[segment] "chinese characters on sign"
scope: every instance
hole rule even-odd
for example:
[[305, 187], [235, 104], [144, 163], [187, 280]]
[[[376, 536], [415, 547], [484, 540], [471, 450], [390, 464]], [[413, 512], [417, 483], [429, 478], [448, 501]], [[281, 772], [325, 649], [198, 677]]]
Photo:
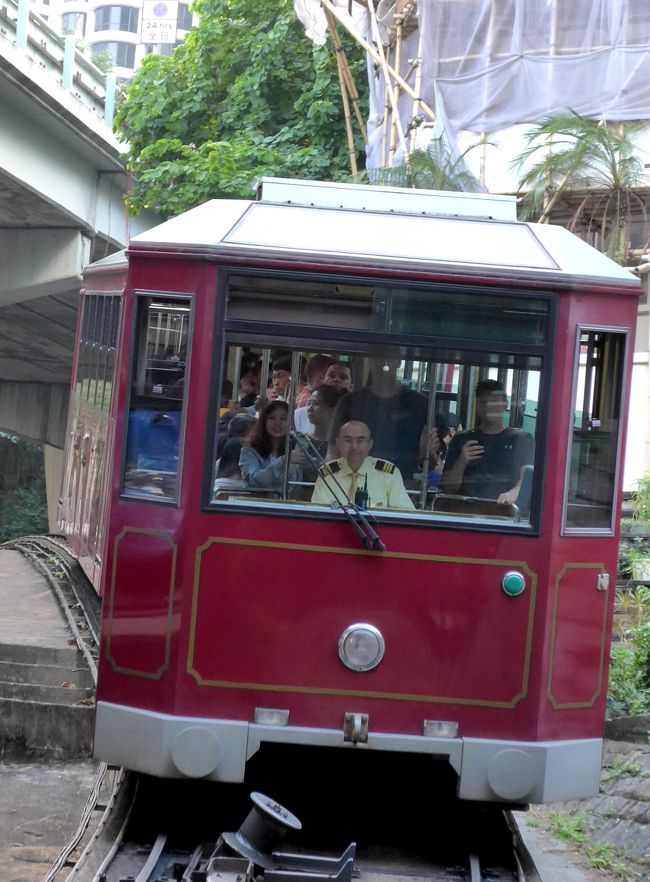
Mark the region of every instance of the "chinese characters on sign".
[[148, 44], [175, 43], [177, 30], [178, 0], [144, 0], [143, 4], [141, 34], [141, 42]]

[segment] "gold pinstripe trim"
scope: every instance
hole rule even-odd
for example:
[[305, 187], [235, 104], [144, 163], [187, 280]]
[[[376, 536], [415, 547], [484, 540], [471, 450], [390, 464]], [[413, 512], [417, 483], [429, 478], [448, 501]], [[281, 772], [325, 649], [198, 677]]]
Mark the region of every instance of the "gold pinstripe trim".
[[[171, 651], [172, 619], [177, 555], [177, 546], [165, 532], [151, 529], [127, 526], [123, 528], [115, 538], [113, 549], [113, 555], [111, 579], [109, 593], [109, 606], [107, 619], [112, 624], [105, 639], [106, 647], [106, 658], [114, 672], [137, 678], [152, 680], [159, 680], [168, 669]], [[116, 575], [119, 543], [129, 534], [139, 534], [163, 539], [172, 548], [172, 563], [170, 576], [164, 661], [157, 671], [151, 672], [122, 667], [117, 663], [111, 654], [111, 640], [114, 604]]]
[[[494, 560], [401, 552], [378, 552], [361, 549], [356, 549], [221, 537], [211, 537], [196, 550], [190, 633], [186, 671], [199, 685], [219, 688], [316, 695], [348, 696], [405, 701], [503, 708], [513, 708], [527, 696], [530, 668], [537, 587], [537, 576], [524, 561]], [[215, 544], [222, 545], [261, 547], [318, 553], [429, 561], [441, 563], [461, 563], [510, 568], [517, 567], [530, 577], [529, 610], [520, 689], [510, 701], [496, 701], [440, 696], [360, 690], [332, 689], [320, 687], [297, 686], [204, 679], [193, 663], [195, 646], [202, 554]]]
[[576, 709], [593, 707], [602, 692], [605, 655], [607, 643], [607, 624], [609, 591], [600, 593], [603, 599], [598, 677], [596, 689], [590, 700], [582, 702], [559, 702], [553, 694], [552, 685], [555, 667], [555, 651], [557, 635], [557, 618], [561, 581], [569, 570], [595, 570], [594, 574], [607, 572], [604, 563], [567, 563], [561, 568], [556, 577], [555, 584], [551, 628], [551, 637], [549, 653], [549, 666], [547, 682], [547, 699], [555, 710], [566, 709]]

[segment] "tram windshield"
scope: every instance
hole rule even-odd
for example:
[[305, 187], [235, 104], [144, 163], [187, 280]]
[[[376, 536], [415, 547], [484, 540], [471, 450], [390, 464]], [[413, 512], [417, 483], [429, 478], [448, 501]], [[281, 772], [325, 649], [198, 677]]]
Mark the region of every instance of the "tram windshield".
[[551, 301], [536, 295], [416, 286], [366, 285], [315, 280], [233, 275], [229, 281], [226, 319], [221, 352], [220, 395], [210, 499], [213, 504], [273, 507], [300, 506], [318, 512], [351, 506], [396, 518], [458, 518], [466, 521], [528, 526], [531, 521], [535, 469], [538, 465], [542, 427], [540, 414]]

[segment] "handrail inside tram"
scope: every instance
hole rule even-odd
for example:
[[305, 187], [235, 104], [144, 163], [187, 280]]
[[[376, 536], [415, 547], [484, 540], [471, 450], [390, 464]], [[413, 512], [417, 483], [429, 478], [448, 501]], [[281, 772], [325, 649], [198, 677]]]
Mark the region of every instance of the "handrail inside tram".
[[506, 517], [517, 523], [521, 521], [521, 510], [515, 503], [500, 503], [493, 499], [440, 493], [436, 493], [432, 505], [432, 512], [451, 513], [461, 515], [477, 516]]

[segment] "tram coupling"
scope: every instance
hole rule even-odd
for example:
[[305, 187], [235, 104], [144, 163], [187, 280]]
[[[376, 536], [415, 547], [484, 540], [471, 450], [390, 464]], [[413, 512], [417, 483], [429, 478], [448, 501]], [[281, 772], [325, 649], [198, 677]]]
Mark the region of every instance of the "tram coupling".
[[287, 833], [296, 833], [303, 828], [298, 818], [278, 803], [258, 792], [252, 792], [251, 797], [253, 807], [237, 832], [225, 832], [221, 834], [212, 853], [206, 858], [198, 858], [196, 867], [187, 874], [188, 882], [251, 882], [262, 879], [266, 882], [352, 882], [352, 878], [359, 875], [354, 866], [356, 843], [352, 843], [338, 856], [285, 852], [278, 850]]

